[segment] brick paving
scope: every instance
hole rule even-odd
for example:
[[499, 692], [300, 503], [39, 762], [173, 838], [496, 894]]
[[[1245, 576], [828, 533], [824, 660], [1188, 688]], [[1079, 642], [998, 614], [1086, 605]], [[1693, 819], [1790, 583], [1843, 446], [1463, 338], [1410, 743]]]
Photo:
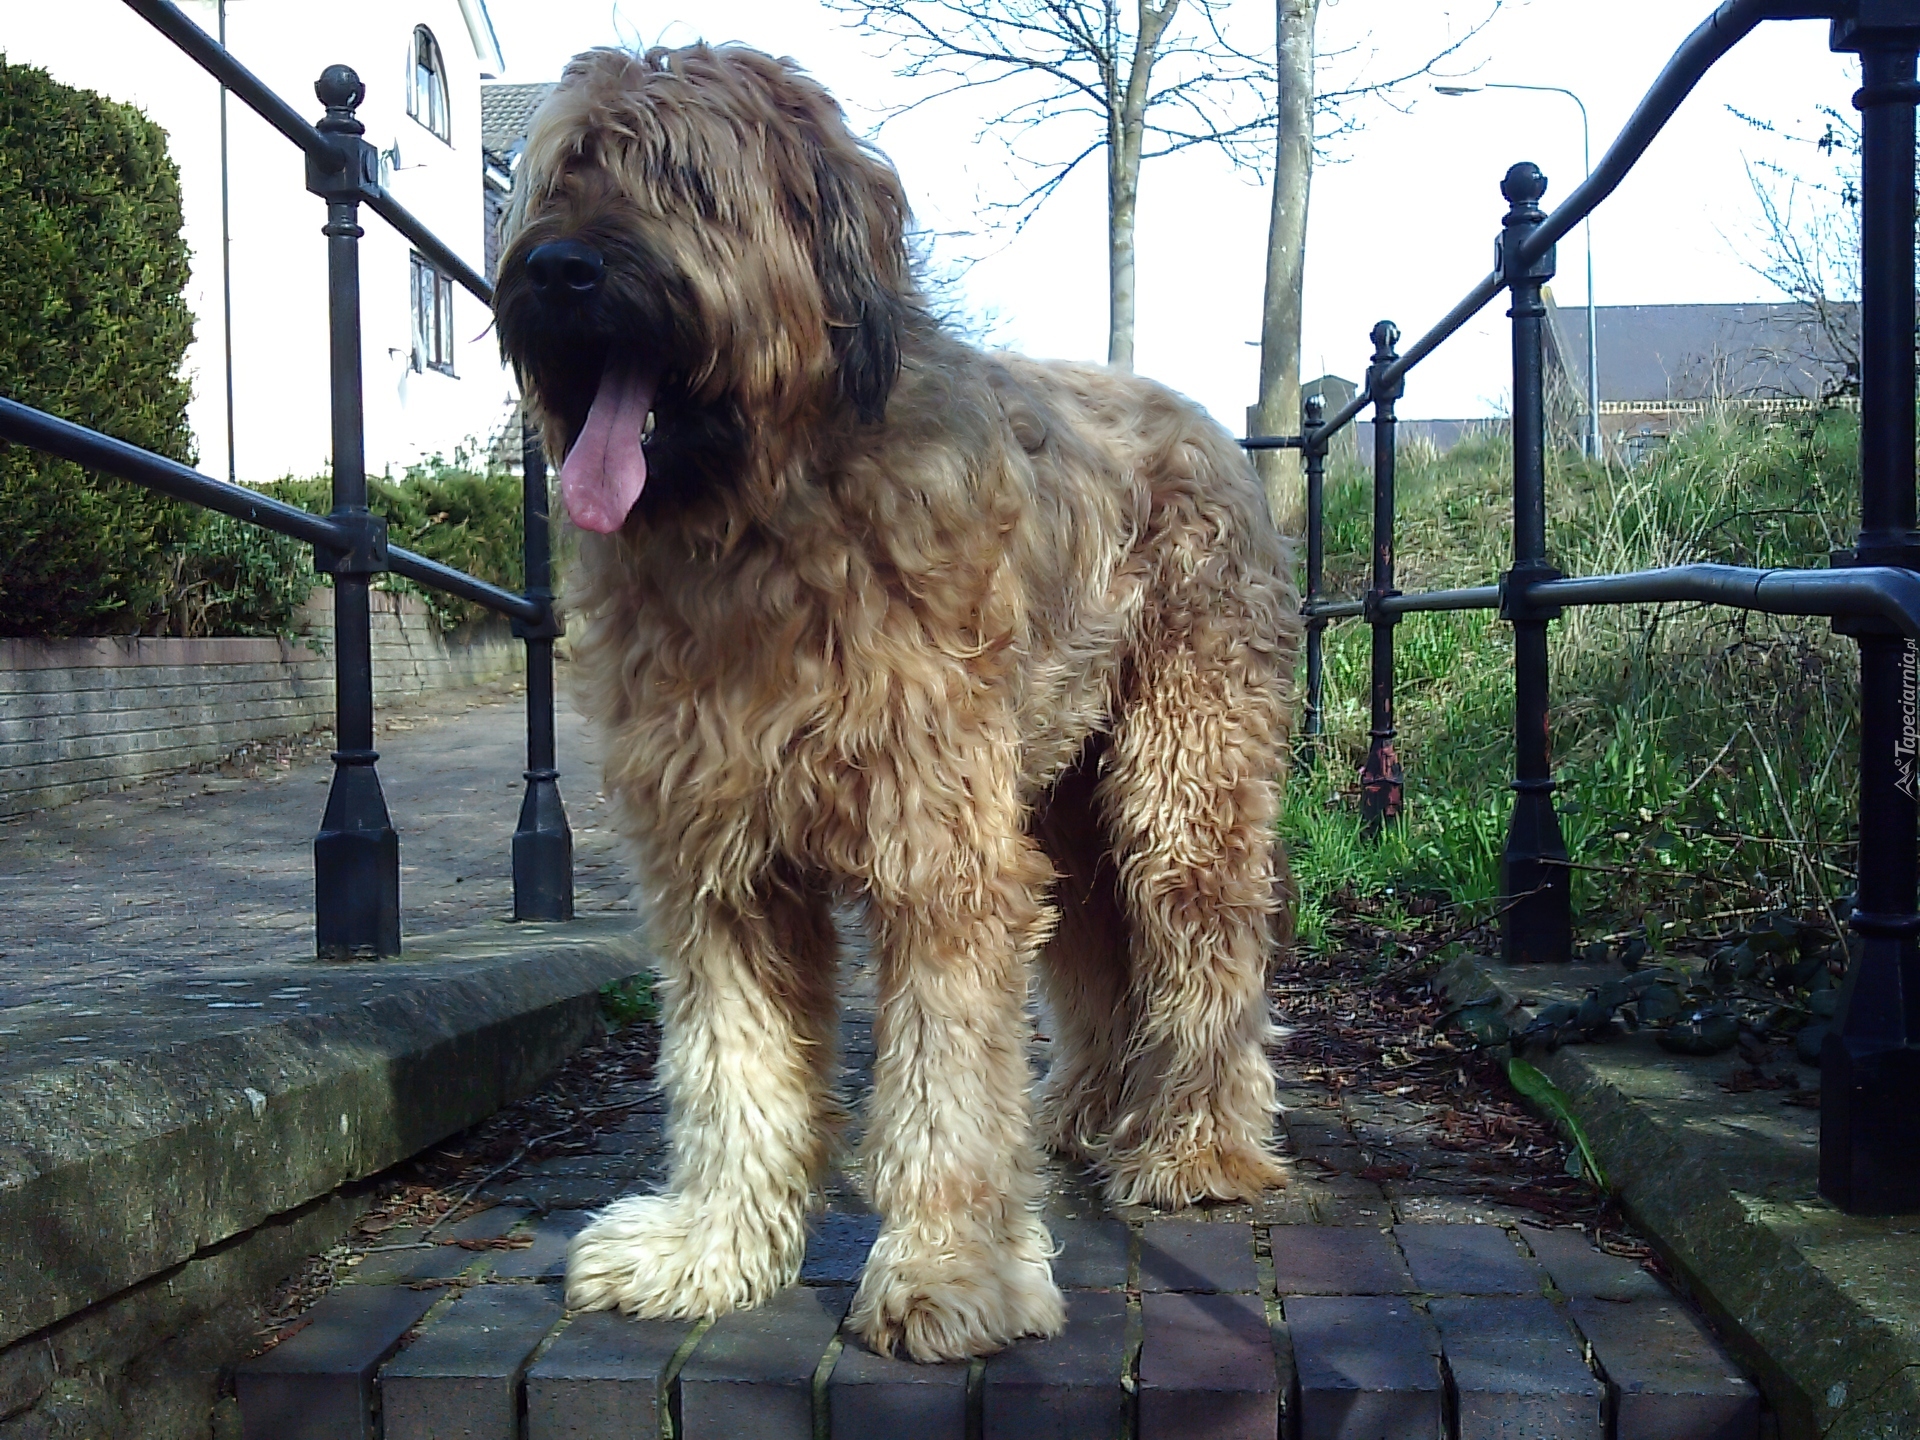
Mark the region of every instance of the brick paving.
[[[487, 1208], [431, 1239], [392, 1232], [272, 1350], [236, 1368], [243, 1432], [250, 1437], [580, 1437], [1010, 1437], [1295, 1437], [1299, 1440], [1495, 1435], [1742, 1440], [1759, 1436], [1759, 1397], [1694, 1315], [1644, 1270], [1505, 1203], [1477, 1158], [1427, 1144], [1429, 1109], [1405, 1097], [1282, 1075], [1283, 1144], [1297, 1162], [1294, 1183], [1259, 1202], [1173, 1216], [1105, 1207], [1084, 1174], [1051, 1165], [1047, 1201], [1069, 1304], [1067, 1333], [967, 1365], [922, 1368], [869, 1355], [839, 1325], [874, 1231], [852, 1160], [831, 1176], [799, 1286], [760, 1311], [700, 1327], [565, 1313], [559, 1300], [566, 1242], [591, 1208], [664, 1178], [661, 1098], [636, 1091], [588, 1152], [524, 1165], [481, 1192]], [[298, 1010], [300, 996], [249, 986], [247, 956], [276, 964], [311, 953], [310, 845], [330, 769], [322, 746], [299, 747], [1, 824], [0, 1041], [28, 1014], [99, 1029], [156, 1003]], [[405, 930], [414, 937], [508, 913], [510, 837], [522, 792], [520, 698], [501, 691], [465, 697], [453, 716], [394, 709], [383, 717], [381, 776], [402, 842]], [[595, 785], [585, 727], [569, 714], [561, 719], [562, 784], [576, 837], [578, 907], [585, 912], [628, 909], [628, 879]], [[873, 1063], [871, 981], [856, 949], [847, 968], [842, 1048], [856, 1098]], [[1045, 1066], [1047, 1038], [1036, 1029], [1035, 1065]]]
[[[506, 1250], [381, 1249], [310, 1313], [318, 1319], [366, 1288], [436, 1287], [440, 1297], [415, 1339], [379, 1375], [400, 1399], [386, 1402], [384, 1435], [543, 1440], [665, 1435], [689, 1440], [1269, 1440], [1493, 1440], [1759, 1440], [1759, 1396], [1695, 1317], [1640, 1265], [1594, 1248], [1582, 1233], [1526, 1224], [1529, 1215], [1427, 1179], [1419, 1194], [1396, 1197], [1360, 1174], [1390, 1149], [1413, 1176], [1424, 1168], [1413, 1126], [1385, 1100], [1291, 1087], [1285, 1120], [1290, 1149], [1343, 1157], [1348, 1168], [1307, 1175], [1254, 1206], [1220, 1206], [1169, 1216], [1138, 1208], [1106, 1213], [1084, 1175], [1050, 1164], [1048, 1205], [1069, 1312], [1066, 1333], [969, 1364], [921, 1367], [872, 1355], [841, 1324], [879, 1221], [865, 1210], [853, 1162], [832, 1173], [797, 1285], [760, 1309], [703, 1325], [633, 1322], [603, 1313], [568, 1317], [558, 1308], [566, 1242], [592, 1207], [665, 1178], [660, 1095], [642, 1087], [617, 1097], [624, 1119], [597, 1137], [590, 1153], [530, 1163], [480, 1192], [490, 1207], [454, 1227], [460, 1237], [505, 1236]], [[870, 966], [850, 937], [843, 981], [843, 1052], [856, 1098], [872, 1065]], [[284, 1352], [325, 1347], [334, 1331], [317, 1323], [241, 1369], [268, 1367], [240, 1389], [247, 1436], [282, 1434], [253, 1424], [288, 1365]], [[553, 1297], [514, 1311], [488, 1298], [515, 1289]], [[506, 1424], [505, 1385], [517, 1376], [524, 1427]], [[422, 1398], [436, 1376], [443, 1383], [430, 1425]], [[429, 1270], [408, 1270], [406, 1257], [454, 1257]], [[355, 1437], [377, 1434], [371, 1414]]]
[[[1509, 1231], [1463, 1224], [1418, 1228], [1426, 1254], [1447, 1247], [1465, 1276], [1491, 1240], [1507, 1245], [1534, 1285], [1531, 1294], [1302, 1295], [1270, 1280], [1253, 1293], [1140, 1288], [1140, 1257], [1156, 1242], [1152, 1221], [1131, 1228], [1127, 1284], [1068, 1289], [1068, 1330], [969, 1365], [918, 1366], [873, 1355], [839, 1328], [852, 1293], [844, 1283], [800, 1284], [759, 1309], [700, 1325], [629, 1321], [610, 1314], [564, 1315], [556, 1268], [532, 1277], [501, 1263], [517, 1252], [471, 1256], [458, 1278], [341, 1286], [309, 1312], [312, 1324], [238, 1372], [244, 1431], [250, 1437], [495, 1437], [499, 1440], [673, 1435], [685, 1440], [865, 1440], [988, 1437], [1167, 1440], [1421, 1440], [1519, 1436], [1550, 1440], [1758, 1440], [1759, 1397], [1692, 1314], [1672, 1299], [1641, 1292], [1626, 1301], [1566, 1293]], [[1219, 1229], [1280, 1256], [1311, 1244], [1318, 1227], [1223, 1222]], [[379, 1372], [384, 1432], [367, 1408], [354, 1429], [340, 1420], [410, 1321], [432, 1305], [424, 1326]], [[1639, 1289], [1638, 1266], [1590, 1248], [1581, 1267], [1601, 1290]], [[1062, 1277], [1072, 1279], [1103, 1239], [1094, 1229], [1062, 1227]], [[519, 1218], [514, 1233], [539, 1243], [571, 1233], [574, 1217], [556, 1212]], [[1402, 1227], [1366, 1232], [1397, 1249]]]

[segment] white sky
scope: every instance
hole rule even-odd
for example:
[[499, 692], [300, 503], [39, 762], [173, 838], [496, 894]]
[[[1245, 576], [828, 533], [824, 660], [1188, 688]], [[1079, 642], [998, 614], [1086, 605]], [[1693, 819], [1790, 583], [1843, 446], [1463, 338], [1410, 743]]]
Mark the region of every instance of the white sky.
[[[1495, 92], [1446, 99], [1424, 82], [1403, 92], [1407, 114], [1373, 102], [1354, 112], [1364, 128], [1332, 142], [1333, 161], [1316, 167], [1310, 216], [1303, 374], [1362, 374], [1371, 324], [1391, 317], [1410, 340], [1435, 321], [1488, 270], [1504, 204], [1496, 186], [1510, 162], [1532, 159], [1550, 176], [1549, 207], [1581, 179], [1579, 112], [1562, 96]], [[1771, 157], [1808, 170], [1812, 157], [1757, 132], [1727, 111], [1729, 104], [1798, 133], [1818, 132], [1817, 105], [1846, 109], [1858, 63], [1827, 51], [1825, 22], [1769, 22], [1713, 70], [1593, 222], [1595, 299], [1604, 304], [1753, 301], [1780, 298], [1756, 273], [1758, 212], [1745, 163]], [[972, 307], [998, 318], [993, 341], [1039, 355], [1105, 359], [1104, 175], [1096, 156], [1016, 235], [993, 229], [989, 202], [1014, 198], [1030, 185], [995, 142], [978, 139], [984, 101], [961, 95], [885, 125], [876, 138], [900, 170], [922, 225], [956, 236], [941, 253], [973, 262], [963, 282]], [[1237, 433], [1254, 393], [1269, 200], [1266, 185], [1203, 151], [1148, 162], [1141, 185], [1136, 368], [1194, 396]], [[857, 125], [871, 133], [883, 112], [924, 92], [897, 77], [877, 38], [854, 31], [810, 0], [489, 0], [511, 80], [554, 79], [569, 54], [596, 44], [739, 40], [796, 59], [836, 92]], [[1453, 68], [1484, 80], [1563, 86], [1578, 92], [1590, 112], [1596, 161], [1678, 44], [1712, 9], [1714, 0], [1513, 0]], [[1330, 59], [1322, 85], [1411, 68], [1482, 14], [1472, 0], [1323, 0], [1319, 43]], [[1411, 418], [1499, 414], [1508, 394], [1505, 306], [1499, 302], [1411, 375], [1400, 413]], [[1242, 44], [1265, 51], [1272, 45], [1272, 0], [1233, 0], [1229, 17]], [[1555, 294], [1564, 306], [1585, 303], [1584, 255], [1578, 230], [1561, 244]]]

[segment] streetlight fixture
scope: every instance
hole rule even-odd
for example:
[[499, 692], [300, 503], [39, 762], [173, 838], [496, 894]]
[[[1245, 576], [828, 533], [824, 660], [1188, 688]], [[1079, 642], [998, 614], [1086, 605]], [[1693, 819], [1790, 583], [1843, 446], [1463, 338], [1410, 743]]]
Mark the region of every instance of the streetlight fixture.
[[[1587, 377], [1588, 423], [1585, 448], [1589, 457], [1598, 459], [1602, 453], [1599, 419], [1599, 393], [1597, 369], [1597, 329], [1593, 287], [1590, 215], [1583, 219], [1583, 235], [1586, 249]], [[1487, 82], [1476, 85], [1435, 85], [1436, 92], [1444, 96], [1459, 97], [1494, 89], [1555, 93], [1571, 99], [1579, 109], [1582, 125], [1583, 169], [1589, 177], [1591, 172], [1589, 119], [1586, 108], [1578, 95], [1565, 87], [1516, 83]]]

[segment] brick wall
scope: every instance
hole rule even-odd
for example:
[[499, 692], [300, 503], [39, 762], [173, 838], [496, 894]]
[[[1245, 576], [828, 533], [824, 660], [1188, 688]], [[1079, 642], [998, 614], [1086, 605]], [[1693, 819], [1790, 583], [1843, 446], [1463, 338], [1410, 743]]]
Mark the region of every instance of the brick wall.
[[[313, 644], [268, 639], [91, 639], [60, 641], [0, 640], [0, 817], [92, 796], [200, 762], [214, 760], [249, 742], [302, 734], [331, 723], [334, 702], [331, 592], [323, 589], [302, 610], [300, 628]], [[434, 691], [479, 683], [521, 667], [525, 651], [502, 624], [478, 626], [445, 637], [433, 626], [417, 596], [372, 593], [375, 705]]]

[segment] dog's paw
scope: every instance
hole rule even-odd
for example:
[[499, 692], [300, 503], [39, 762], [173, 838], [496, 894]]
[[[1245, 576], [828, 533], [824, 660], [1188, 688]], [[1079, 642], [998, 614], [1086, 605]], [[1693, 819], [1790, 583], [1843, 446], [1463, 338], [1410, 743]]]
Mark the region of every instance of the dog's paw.
[[683, 1196], [671, 1195], [624, 1198], [598, 1214], [572, 1241], [568, 1250], [566, 1304], [571, 1310], [617, 1309], [639, 1318], [700, 1319], [757, 1305], [797, 1278], [804, 1248], [804, 1231], [797, 1215], [785, 1226], [760, 1215], [750, 1225], [721, 1205], [698, 1205]]
[[1177, 1208], [1208, 1200], [1252, 1202], [1268, 1190], [1285, 1187], [1288, 1177], [1283, 1161], [1264, 1148], [1219, 1146], [1171, 1153], [1148, 1143], [1129, 1150], [1110, 1149], [1100, 1162], [1107, 1201], [1114, 1205], [1139, 1205], [1165, 1209]]
[[1049, 1337], [1058, 1334], [1066, 1324], [1063, 1297], [1052, 1279], [1043, 1229], [1035, 1222], [1038, 1243], [993, 1250], [969, 1243], [941, 1252], [918, 1253], [896, 1237], [883, 1236], [870, 1256], [848, 1319], [855, 1332], [877, 1353], [902, 1354], [922, 1363], [961, 1360], [990, 1354], [1025, 1336]]

